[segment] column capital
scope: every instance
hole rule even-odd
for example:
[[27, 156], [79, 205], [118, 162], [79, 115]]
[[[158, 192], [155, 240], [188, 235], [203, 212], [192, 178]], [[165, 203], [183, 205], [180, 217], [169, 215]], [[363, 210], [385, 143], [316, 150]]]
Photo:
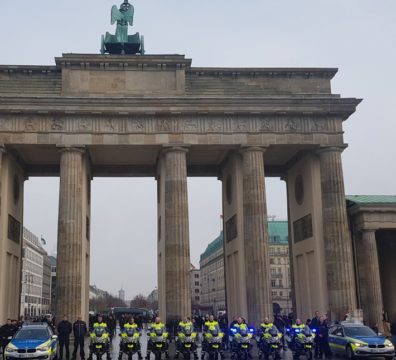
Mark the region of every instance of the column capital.
[[86, 148], [85, 146], [67, 145], [56, 145], [57, 148], [60, 153], [67, 152], [75, 152], [84, 153], [86, 152]]
[[260, 152], [265, 153], [268, 148], [269, 147], [263, 146], [248, 146], [244, 145], [240, 147], [239, 152], [242, 154], [248, 152]]
[[321, 147], [315, 151], [319, 155], [330, 152], [337, 152], [341, 153], [349, 146], [346, 144], [342, 144], [344, 145], [334, 146]]
[[360, 230], [362, 234], [366, 234], [365, 233], [367, 234], [374, 233], [378, 230], [376, 229], [368, 229], [364, 228]]
[[173, 144], [175, 145], [169, 144], [171, 145], [163, 145], [161, 151], [162, 154], [164, 154], [172, 152], [181, 152], [188, 153], [190, 148], [190, 145], [184, 144]]

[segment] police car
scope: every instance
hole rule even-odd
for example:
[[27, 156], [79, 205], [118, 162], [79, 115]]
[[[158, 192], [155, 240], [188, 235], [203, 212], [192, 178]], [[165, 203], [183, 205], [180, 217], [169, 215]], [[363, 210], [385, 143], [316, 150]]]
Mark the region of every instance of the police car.
[[392, 359], [395, 354], [395, 350], [393, 344], [383, 336], [379, 336], [370, 328], [363, 325], [352, 323], [343, 322], [343, 323], [334, 326], [329, 329], [329, 343], [332, 353], [346, 355], [347, 359], [352, 359], [356, 357], [383, 357], [386, 359]]
[[30, 325], [24, 325], [15, 335], [6, 348], [4, 354], [5, 360], [29, 359], [45, 359], [52, 360], [57, 358], [58, 338], [47, 324], [32, 324]]

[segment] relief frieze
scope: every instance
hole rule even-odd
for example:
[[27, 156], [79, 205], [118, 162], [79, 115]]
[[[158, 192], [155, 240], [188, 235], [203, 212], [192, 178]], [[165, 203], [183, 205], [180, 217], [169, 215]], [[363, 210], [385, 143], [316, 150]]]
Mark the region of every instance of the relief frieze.
[[324, 119], [311, 119], [310, 124], [311, 122], [311, 126], [310, 128], [312, 132], [325, 132], [329, 130], [328, 121], [327, 121]]
[[28, 132], [37, 132], [41, 130], [41, 128], [40, 124], [41, 120], [30, 116], [26, 116], [28, 117], [22, 118], [20, 120], [21, 125], [22, 124], [23, 131]]
[[55, 118], [51, 120], [50, 129], [56, 131], [60, 131], [65, 130], [65, 122], [60, 119], [56, 118]]
[[200, 131], [200, 128], [199, 123], [200, 125], [199, 119], [190, 118], [192, 119], [187, 118], [183, 119], [178, 119], [178, 129], [180, 132], [195, 133]]
[[219, 119], [207, 119], [205, 123], [204, 133], [205, 132], [224, 132], [224, 121]]
[[293, 132], [291, 133], [299, 132], [303, 132], [302, 125], [303, 125], [302, 122], [295, 119], [290, 119], [286, 120], [286, 118], [283, 122], [283, 126], [284, 132]]
[[267, 118], [263, 118], [265, 119], [257, 119], [257, 123], [258, 131], [261, 132], [271, 132], [275, 131], [275, 129], [276, 125], [274, 121]]
[[237, 132], [249, 132], [250, 125], [251, 121], [250, 120], [238, 118], [238, 119], [235, 120], [231, 119], [231, 123], [232, 122], [234, 126], [234, 130]]
[[161, 117], [156, 120], [155, 121], [155, 128], [156, 132], [161, 132], [159, 133], [166, 132], [172, 132], [172, 119], [168, 118], [163, 118]]
[[128, 119], [126, 123], [126, 131], [129, 133], [140, 133], [147, 132], [146, 127], [147, 122], [148, 124], [149, 119], [137, 118], [130, 118], [132, 119]]
[[0, 132], [19, 132], [76, 133], [123, 134], [128, 133], [132, 134], [157, 133], [248, 133], [337, 133], [343, 130], [338, 124], [338, 120], [333, 118], [309, 116], [269, 116], [259, 115], [241, 116], [228, 114], [223, 116], [203, 115], [136, 115], [132, 116], [124, 115], [110, 115], [96, 114], [80, 116], [74, 114], [62, 115], [35, 115], [9, 114], [0, 116]]

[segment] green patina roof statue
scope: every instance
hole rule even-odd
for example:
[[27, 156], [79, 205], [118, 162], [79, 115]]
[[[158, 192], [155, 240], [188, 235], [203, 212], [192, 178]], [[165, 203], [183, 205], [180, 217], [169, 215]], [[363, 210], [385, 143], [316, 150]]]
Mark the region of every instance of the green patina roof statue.
[[107, 53], [112, 54], [144, 54], [144, 38], [137, 33], [133, 35], [128, 35], [128, 25], [133, 26], [134, 7], [126, 0], [120, 6], [119, 10], [116, 5], [113, 5], [111, 12], [111, 24], [117, 23], [117, 26], [115, 35], [106, 32], [106, 35], [102, 35], [101, 53], [103, 54]]

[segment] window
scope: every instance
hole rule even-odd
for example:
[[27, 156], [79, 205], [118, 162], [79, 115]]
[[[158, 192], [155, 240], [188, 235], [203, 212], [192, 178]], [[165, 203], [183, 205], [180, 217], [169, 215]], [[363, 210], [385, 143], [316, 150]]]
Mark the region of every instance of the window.
[[195, 281], [195, 286], [199, 286], [199, 282], [197, 281]]
[[271, 280], [271, 286], [274, 287], [276, 286], [276, 281], [275, 280]]
[[196, 279], [199, 278], [199, 274], [195, 274], [194, 276]]

